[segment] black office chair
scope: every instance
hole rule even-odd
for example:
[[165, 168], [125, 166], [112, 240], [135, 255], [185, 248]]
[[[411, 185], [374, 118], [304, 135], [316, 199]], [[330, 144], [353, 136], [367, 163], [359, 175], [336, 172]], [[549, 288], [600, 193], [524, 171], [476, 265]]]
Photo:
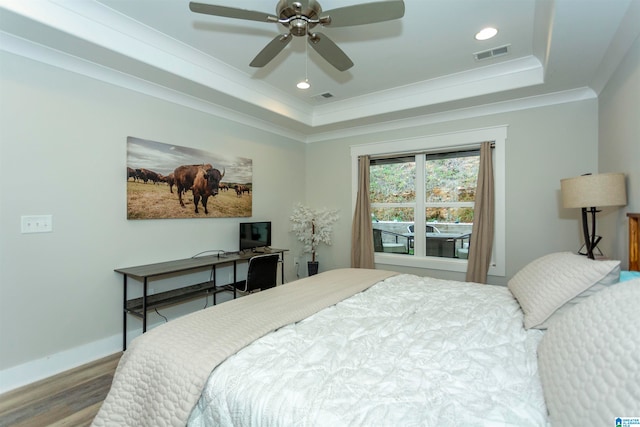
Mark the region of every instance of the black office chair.
[[213, 296], [214, 306], [216, 303], [216, 294], [225, 291], [229, 291], [234, 293], [234, 300], [238, 291], [244, 293], [249, 293], [270, 288], [275, 287], [277, 283], [277, 271], [280, 255], [276, 253], [270, 254], [258, 255], [250, 258], [248, 265], [247, 279], [243, 281], [236, 283], [234, 289], [233, 285], [228, 285], [222, 286], [213, 292]]
[[252, 257], [249, 261], [247, 276], [246, 281], [240, 282], [235, 286], [239, 291], [247, 293], [253, 292], [259, 290], [264, 290], [270, 288], [275, 287], [277, 283], [277, 273], [278, 263], [280, 258], [279, 254], [265, 254]]

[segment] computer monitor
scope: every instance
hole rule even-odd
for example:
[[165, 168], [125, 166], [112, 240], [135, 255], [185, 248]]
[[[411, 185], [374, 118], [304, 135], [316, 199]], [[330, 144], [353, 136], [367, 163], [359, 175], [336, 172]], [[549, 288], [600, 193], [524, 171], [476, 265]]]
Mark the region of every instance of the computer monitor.
[[245, 250], [271, 246], [271, 222], [267, 221], [263, 221], [259, 222], [245, 222], [239, 224], [239, 250]]

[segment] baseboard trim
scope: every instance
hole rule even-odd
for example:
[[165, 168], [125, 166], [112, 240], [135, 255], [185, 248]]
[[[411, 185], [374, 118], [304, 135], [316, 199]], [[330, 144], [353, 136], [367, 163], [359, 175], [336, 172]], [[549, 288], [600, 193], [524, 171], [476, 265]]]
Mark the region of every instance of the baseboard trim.
[[[113, 336], [81, 346], [70, 349], [0, 371], [0, 393], [5, 393], [21, 387], [52, 376], [113, 354], [122, 351], [122, 335], [118, 334]], [[135, 333], [131, 331], [132, 338]]]
[[[0, 370], [0, 394], [8, 392], [44, 379], [122, 351], [122, 332], [118, 334], [80, 346], [73, 348], [3, 370]], [[142, 330], [138, 327], [127, 331], [127, 339], [128, 343], [142, 334]], [[161, 319], [146, 326], [148, 331], [164, 323]]]

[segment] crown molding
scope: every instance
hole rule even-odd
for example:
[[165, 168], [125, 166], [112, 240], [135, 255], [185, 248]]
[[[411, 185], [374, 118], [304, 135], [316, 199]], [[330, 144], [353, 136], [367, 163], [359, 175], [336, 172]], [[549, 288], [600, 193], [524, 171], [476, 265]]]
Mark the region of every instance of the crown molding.
[[[135, 62], [159, 71], [144, 76], [151, 81], [170, 74], [179, 77], [193, 86], [199, 85], [234, 99], [245, 105], [249, 104], [295, 122], [300, 126], [314, 127], [339, 123], [387, 113], [432, 105], [500, 91], [541, 84], [543, 71], [540, 62], [532, 56], [505, 62], [384, 91], [319, 106], [314, 106], [288, 96], [283, 92], [217, 60], [194, 48], [140, 23], [96, 1], [79, 1], [41, 0], [35, 8], [32, 3], [0, 0], [0, 5], [30, 23], [43, 25], [60, 33], [120, 55], [120, 59], [110, 58], [111, 63], [102, 62], [104, 58], [96, 57], [92, 61], [105, 67], [136, 67]], [[73, 56], [83, 57], [71, 43], [59, 42], [59, 49]], [[55, 42], [34, 39], [33, 42], [48, 45]], [[203, 101], [216, 103], [211, 95]]]
[[462, 72], [401, 87], [374, 93], [368, 95], [336, 102], [316, 107], [313, 116], [313, 126], [320, 126], [392, 112], [438, 104], [478, 96], [536, 85], [543, 83], [543, 72], [542, 65], [536, 57], [530, 56], [523, 58], [492, 65], [469, 71]]
[[383, 132], [467, 119], [549, 106], [592, 99], [597, 99], [597, 94], [590, 88], [584, 87], [571, 90], [551, 93], [492, 103], [466, 108], [452, 110], [403, 119], [389, 121], [316, 134], [306, 137], [306, 143], [313, 143], [345, 138], [367, 135], [373, 135]]
[[[158, 82], [163, 80], [163, 73], [179, 76], [191, 89], [192, 95], [110, 67], [73, 54], [73, 46], [67, 51], [0, 31], [0, 49], [21, 56], [111, 84], [297, 141], [308, 143], [480, 116], [590, 98], [597, 95], [588, 88], [512, 100], [412, 117], [358, 125], [358, 120], [369, 122], [388, 113], [411, 114], [424, 107], [541, 84], [544, 79], [544, 67], [535, 55], [526, 57], [363, 96], [315, 106], [298, 101], [191, 47], [130, 19], [95, 1], [63, 2], [56, 0], [41, 1], [36, 8], [32, 3], [0, 0], [0, 6], [32, 21], [116, 53], [128, 61], [135, 61], [158, 70]], [[208, 96], [194, 93], [196, 87], [205, 87], [211, 90]], [[314, 133], [313, 128], [324, 126], [335, 130]]]
[[253, 80], [247, 75], [194, 48], [116, 12], [99, 2], [85, 0], [79, 1], [39, 0], [35, 8], [33, 2], [25, 1], [0, 0], [0, 6], [20, 16], [81, 40], [109, 50], [129, 59], [148, 65], [156, 69], [179, 76], [190, 81], [252, 104], [303, 124], [311, 125], [312, 121], [313, 107], [257, 80]]
[[302, 142], [306, 140], [306, 135], [286, 127], [277, 125], [248, 114], [244, 114], [226, 107], [191, 96], [97, 64], [0, 31], [0, 50], [87, 77], [186, 107], [235, 122], [244, 125]]
[[7, 52], [114, 85], [222, 118], [247, 126], [305, 143], [311, 143], [388, 131], [502, 113], [583, 100], [597, 98], [596, 92], [589, 88], [582, 88], [543, 95], [535, 96], [430, 114], [409, 118], [351, 127], [311, 135], [246, 114], [172, 90], [162, 86], [111, 69], [0, 31], [0, 49]]

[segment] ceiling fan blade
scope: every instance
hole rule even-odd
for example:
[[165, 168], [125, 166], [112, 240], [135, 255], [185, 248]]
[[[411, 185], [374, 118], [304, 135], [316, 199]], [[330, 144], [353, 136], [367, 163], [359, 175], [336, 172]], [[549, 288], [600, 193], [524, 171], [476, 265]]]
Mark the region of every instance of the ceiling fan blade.
[[276, 37], [264, 47], [252, 61], [250, 64], [251, 67], [255, 67], [259, 68], [264, 66], [268, 63], [289, 44], [293, 37], [288, 33], [286, 34], [281, 34]]
[[340, 71], [344, 71], [350, 68], [354, 65], [350, 58], [331, 40], [328, 37], [321, 33], [314, 33], [309, 35], [308, 40], [309, 45], [314, 49], [326, 60], [337, 69]]
[[[403, 0], [389, 0], [360, 4], [338, 8], [323, 12], [320, 21], [323, 25], [330, 27], [340, 27], [360, 25], [387, 21], [401, 18], [404, 16], [405, 8]], [[325, 17], [330, 18], [325, 21]]]
[[237, 19], [241, 19], [264, 22], [278, 22], [278, 18], [275, 16], [268, 13], [222, 6], [205, 4], [196, 2], [190, 2], [189, 7], [192, 12]]

